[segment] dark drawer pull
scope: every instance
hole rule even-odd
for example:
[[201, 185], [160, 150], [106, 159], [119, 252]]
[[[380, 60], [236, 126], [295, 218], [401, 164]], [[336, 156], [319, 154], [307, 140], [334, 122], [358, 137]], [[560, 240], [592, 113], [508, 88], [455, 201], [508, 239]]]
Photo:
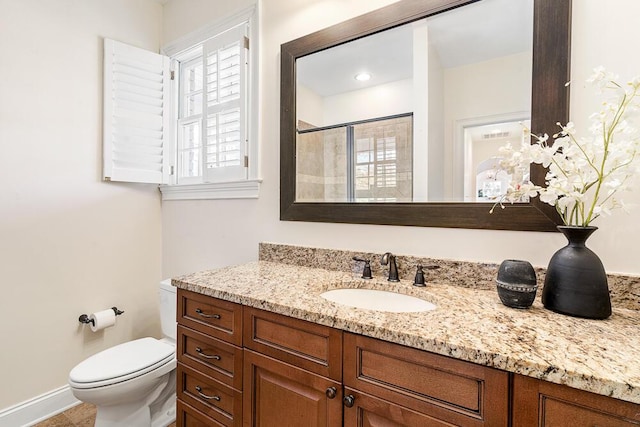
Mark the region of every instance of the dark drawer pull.
[[195, 311], [197, 314], [204, 318], [208, 318], [219, 319], [222, 317], [218, 314], [212, 314], [214, 315], [205, 314], [200, 308], [196, 308]]
[[198, 394], [202, 397], [206, 399], [211, 400], [220, 401], [221, 399], [220, 397], [216, 395], [212, 396], [207, 395], [203, 393], [202, 394], [202, 389], [200, 386], [196, 386], [195, 388]]
[[203, 353], [203, 351], [200, 347], [196, 347], [195, 351], [202, 357], [206, 359], [219, 360], [221, 360], [221, 357], [218, 355], [209, 355], [205, 353]]

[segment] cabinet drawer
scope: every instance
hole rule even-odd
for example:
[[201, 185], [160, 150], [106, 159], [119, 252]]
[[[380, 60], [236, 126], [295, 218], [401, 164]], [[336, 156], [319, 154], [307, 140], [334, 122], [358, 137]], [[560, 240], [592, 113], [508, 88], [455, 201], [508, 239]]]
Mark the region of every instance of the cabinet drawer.
[[240, 346], [242, 345], [242, 306], [237, 304], [192, 292], [182, 289], [178, 289], [178, 300], [177, 319], [178, 323], [203, 333], [233, 344]]
[[344, 385], [353, 388], [405, 407], [457, 425], [486, 426], [506, 426], [508, 421], [508, 373], [474, 364], [395, 344], [353, 334], [344, 333]]
[[338, 381], [342, 379], [342, 332], [332, 328], [293, 318], [244, 306], [244, 346], [251, 349], [307, 370]]
[[571, 420], [571, 425], [578, 427], [586, 426], [611, 427], [628, 427], [640, 425], [640, 405], [611, 398], [532, 378], [514, 374], [514, 401], [513, 412], [514, 426], [521, 425], [547, 427], [563, 427], [567, 425], [567, 420]]
[[242, 391], [242, 348], [224, 342], [182, 326], [178, 326], [178, 342], [177, 340], [178, 359], [181, 363], [199, 371], [225, 384]]
[[176, 427], [225, 427], [225, 425], [213, 420], [194, 408], [186, 404], [180, 400], [178, 400], [176, 406]]
[[196, 409], [226, 426], [242, 426], [242, 393], [235, 390], [215, 380], [178, 362], [177, 375], [177, 398], [192, 406]]

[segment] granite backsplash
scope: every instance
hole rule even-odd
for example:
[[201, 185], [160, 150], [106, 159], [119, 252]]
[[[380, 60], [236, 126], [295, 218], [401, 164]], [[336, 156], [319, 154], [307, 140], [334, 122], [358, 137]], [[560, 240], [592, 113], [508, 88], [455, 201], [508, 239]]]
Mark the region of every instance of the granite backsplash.
[[[345, 250], [315, 248], [262, 242], [259, 246], [259, 260], [348, 272], [358, 274], [362, 272], [363, 263], [354, 261], [353, 257], [371, 260], [371, 269], [374, 277], [387, 277], [386, 267], [381, 265], [379, 261], [383, 253], [374, 253]], [[415, 275], [417, 265], [424, 266], [425, 280], [429, 283], [435, 283], [484, 290], [495, 290], [495, 279], [499, 264], [483, 263], [419, 257], [399, 254], [395, 254], [400, 278], [406, 280], [412, 280]], [[634, 310], [640, 310], [640, 277], [615, 274], [608, 274], [608, 283], [613, 307]], [[535, 267], [539, 287], [538, 298], [541, 294], [546, 268]], [[437, 269], [429, 269], [430, 266], [437, 266]]]

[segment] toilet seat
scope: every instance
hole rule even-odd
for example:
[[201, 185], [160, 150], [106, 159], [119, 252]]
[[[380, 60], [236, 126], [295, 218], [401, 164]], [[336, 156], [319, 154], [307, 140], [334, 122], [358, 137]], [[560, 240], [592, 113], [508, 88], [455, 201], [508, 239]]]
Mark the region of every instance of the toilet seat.
[[69, 375], [69, 383], [73, 388], [86, 389], [101, 387], [129, 380], [153, 371], [165, 365], [175, 359], [175, 347], [162, 341], [150, 337], [146, 337], [118, 345], [98, 353], [88, 358], [72, 369]]

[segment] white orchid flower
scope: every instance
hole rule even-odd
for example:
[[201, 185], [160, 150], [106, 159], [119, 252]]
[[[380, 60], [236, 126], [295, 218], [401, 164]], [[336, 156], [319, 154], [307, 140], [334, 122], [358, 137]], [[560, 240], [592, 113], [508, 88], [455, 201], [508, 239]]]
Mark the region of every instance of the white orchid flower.
[[[502, 205], [503, 201], [514, 202], [537, 196], [542, 202], [555, 206], [565, 224], [586, 226], [597, 217], [610, 214], [612, 209], [628, 210], [623, 201], [615, 196], [619, 193], [629, 190], [631, 181], [640, 174], [640, 129], [640, 76], [636, 77], [623, 86], [616, 82], [617, 76], [602, 67], [597, 67], [587, 81], [609, 97], [603, 101], [601, 110], [590, 115], [589, 137], [578, 137], [574, 122], [570, 121], [565, 124], [557, 123], [561, 130], [553, 135], [553, 142], [549, 142], [549, 134], [536, 135], [525, 127], [524, 133], [531, 136], [533, 142], [514, 149], [509, 143], [499, 150], [501, 155], [500, 167], [509, 173], [513, 180], [505, 193], [496, 204]], [[539, 164], [546, 168], [545, 187], [535, 185], [526, 179], [522, 171], [528, 169], [531, 164]]]

